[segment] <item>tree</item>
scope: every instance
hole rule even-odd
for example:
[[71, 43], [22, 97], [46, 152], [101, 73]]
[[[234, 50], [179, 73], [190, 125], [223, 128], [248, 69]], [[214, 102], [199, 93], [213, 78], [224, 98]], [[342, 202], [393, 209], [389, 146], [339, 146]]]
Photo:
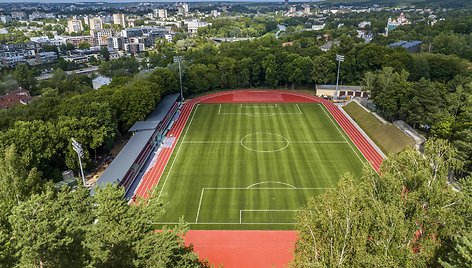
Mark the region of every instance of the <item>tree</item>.
[[188, 267], [204, 267], [205, 264], [200, 263], [197, 256], [184, 243], [183, 238], [187, 230], [186, 226], [182, 224], [170, 230], [165, 228], [160, 232], [155, 232], [153, 224], [163, 212], [162, 204], [156, 201], [156, 197], [152, 192], [149, 200], [138, 200], [137, 204], [131, 206], [123, 199], [124, 189], [109, 185], [98, 189], [94, 199], [97, 208], [93, 210], [93, 215], [96, 220], [87, 233], [85, 244], [91, 255], [91, 265], [95, 267]]
[[156, 102], [158, 102], [161, 96], [164, 96], [170, 93], [177, 92], [179, 89], [179, 79], [177, 73], [167, 68], [156, 68], [153, 72], [149, 78], [149, 81], [154, 84], [153, 89]]
[[152, 90], [152, 84], [146, 81], [137, 81], [137, 82], [116, 88], [113, 94], [112, 99], [114, 107], [118, 112], [119, 123], [122, 130], [126, 130], [133, 125], [136, 121], [143, 120], [154, 108], [156, 104]]
[[472, 235], [468, 233], [468, 236], [454, 237], [454, 250], [448, 254], [444, 260], [441, 258], [439, 262], [443, 267], [447, 268], [472, 267]]
[[472, 210], [470, 194], [455, 191], [447, 183], [449, 172], [463, 168], [457, 159], [456, 150], [443, 140], [431, 140], [426, 143], [424, 156], [411, 148], [384, 161], [381, 170], [381, 175], [376, 174], [371, 168], [366, 168], [360, 182], [356, 183], [350, 176], [344, 177], [336, 188], [311, 199], [306, 208], [298, 214], [299, 235], [295, 253], [295, 266], [300, 267], [426, 267], [437, 266], [437, 256], [451, 238], [471, 228], [469, 221]]
[[110, 59], [110, 53], [107, 47], [103, 46], [105, 47], [101, 47], [100, 51], [100, 55], [104, 58], [102, 59], [105, 59], [105, 61], [109, 61]]
[[271, 87], [275, 87], [277, 86], [279, 81], [277, 77], [277, 72], [276, 59], [274, 55], [270, 54], [263, 60], [262, 64], [265, 74], [265, 80], [267, 85]]
[[34, 71], [24, 64], [20, 64], [19, 63], [13, 72], [13, 76], [20, 86], [27, 90], [32, 90], [36, 89], [37, 81], [35, 77]]
[[127, 76], [135, 74], [139, 71], [139, 64], [134, 57], [124, 57], [119, 59], [111, 61], [106, 61], [101, 63], [99, 67], [99, 73], [106, 76], [112, 77], [123, 76]]
[[365, 74], [364, 84], [366, 90], [371, 92], [372, 98], [381, 112], [387, 119], [391, 120], [405, 117], [405, 106], [408, 102], [406, 99], [407, 94], [411, 89], [411, 84], [407, 81], [409, 73], [405, 71], [399, 72], [394, 72], [393, 68], [386, 67], [379, 71], [372, 73], [369, 72]]
[[457, 34], [451, 33], [446, 33], [442, 32], [434, 38], [432, 46], [433, 48], [433, 52], [438, 53], [447, 54], [445, 55], [454, 54], [463, 57], [466, 53], [468, 46], [467, 42], [463, 36]]
[[85, 50], [90, 49], [91, 46], [90, 45], [88, 42], [82, 42], [78, 44], [78, 48], [82, 50]]
[[313, 63], [312, 79], [314, 83], [319, 84], [323, 84], [334, 83], [336, 79], [336, 63], [326, 55], [321, 55], [323, 56], [318, 56], [314, 58]]
[[[18, 205], [22, 201], [28, 198], [33, 193], [38, 192], [41, 184], [40, 177], [41, 179], [41, 173], [35, 168], [28, 170], [23, 163], [16, 151], [15, 145], [7, 147], [0, 162], [0, 198], [3, 206], [10, 204], [7, 206], [1, 208], [11, 209], [14, 205]], [[7, 211], [3, 211], [2, 215], [8, 215]]]
[[233, 88], [237, 86], [238, 82], [238, 80], [236, 70], [236, 62], [237, 61], [232, 58], [222, 58], [218, 64], [218, 69], [220, 73], [220, 82], [221, 88]]
[[14, 208], [9, 219], [12, 229], [12, 234], [19, 259], [19, 266], [50, 267], [84, 267], [84, 254], [82, 244], [84, 227], [91, 224], [93, 220], [90, 216], [91, 205], [89, 202], [89, 195], [87, 189], [82, 188], [74, 192], [64, 192], [57, 195], [49, 189], [44, 193], [40, 195], [34, 194], [27, 200]]
[[5, 265], [10, 264], [16, 261], [14, 245], [11, 243], [12, 233], [11, 226], [8, 220], [9, 215], [12, 213], [12, 209], [19, 204], [29, 198], [30, 195], [39, 191], [41, 183], [41, 173], [35, 168], [30, 170], [26, 169], [19, 158], [14, 145], [7, 148], [2, 155], [0, 161], [0, 263]]

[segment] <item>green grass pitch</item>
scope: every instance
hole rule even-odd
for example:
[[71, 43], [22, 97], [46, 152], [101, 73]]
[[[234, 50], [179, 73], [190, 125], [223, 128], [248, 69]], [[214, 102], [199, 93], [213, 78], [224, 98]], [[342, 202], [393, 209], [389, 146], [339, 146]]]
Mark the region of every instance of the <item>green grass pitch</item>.
[[166, 211], [157, 225], [174, 225], [182, 216], [192, 229], [294, 229], [295, 212], [304, 205], [309, 197], [335, 186], [341, 175], [349, 172], [359, 176], [366, 161], [335, 121], [321, 104], [198, 104], [194, 108], [185, 128], [158, 184], [159, 199], [166, 204]]

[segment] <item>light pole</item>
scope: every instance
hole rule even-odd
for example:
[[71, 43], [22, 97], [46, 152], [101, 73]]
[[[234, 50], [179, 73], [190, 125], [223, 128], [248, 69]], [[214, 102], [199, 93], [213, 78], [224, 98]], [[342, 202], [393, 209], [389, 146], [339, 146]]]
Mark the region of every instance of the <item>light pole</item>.
[[84, 155], [83, 152], [83, 150], [81, 144], [77, 142], [74, 138], [71, 138], [72, 142], [72, 145], [74, 150], [78, 155], [80, 170], [84, 186], [85, 187], [86, 187], [86, 183], [85, 178], [81, 161], [81, 157], [82, 159]]
[[336, 86], [335, 99], [339, 98], [338, 97], [339, 78], [340, 74], [340, 63], [344, 61], [345, 57], [342, 55], [338, 54], [336, 55], [336, 59], [338, 62], [338, 68], [337, 75]]
[[182, 76], [181, 67], [181, 61], [184, 59], [183, 56], [174, 56], [174, 63], [178, 63], [179, 69], [179, 75], [180, 85], [181, 95], [181, 99], [182, 103], [184, 101], [183, 94]]

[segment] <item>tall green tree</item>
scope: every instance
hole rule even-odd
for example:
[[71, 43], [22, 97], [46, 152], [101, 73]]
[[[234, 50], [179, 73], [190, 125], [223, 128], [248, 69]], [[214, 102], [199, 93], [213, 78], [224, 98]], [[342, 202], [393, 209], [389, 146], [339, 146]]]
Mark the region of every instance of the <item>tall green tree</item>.
[[27, 90], [33, 90], [36, 88], [37, 82], [34, 71], [26, 65], [24, 64], [19, 64], [15, 69], [13, 72], [13, 76], [20, 86]]
[[412, 148], [386, 160], [382, 166], [380, 176], [367, 167], [360, 181], [356, 182], [349, 176], [341, 180], [338, 187], [310, 200], [306, 208], [298, 214], [299, 237], [296, 248], [295, 263], [296, 267], [419, 267], [438, 266], [437, 256], [454, 236], [470, 229], [471, 225], [467, 222], [472, 211], [469, 201], [471, 196], [463, 192], [454, 191], [447, 183], [450, 170], [461, 170], [461, 162], [457, 160], [456, 150], [443, 140], [427, 141], [424, 156]]
[[265, 74], [265, 80], [267, 85], [271, 87], [275, 87], [277, 86], [279, 81], [277, 73], [277, 69], [276, 60], [275, 56], [271, 54], [272, 55], [268, 55], [263, 61], [262, 64]]
[[312, 79], [314, 83], [319, 84], [325, 84], [334, 83], [336, 79], [336, 63], [325, 55], [321, 55], [323, 56], [316, 56], [313, 60], [313, 64]]

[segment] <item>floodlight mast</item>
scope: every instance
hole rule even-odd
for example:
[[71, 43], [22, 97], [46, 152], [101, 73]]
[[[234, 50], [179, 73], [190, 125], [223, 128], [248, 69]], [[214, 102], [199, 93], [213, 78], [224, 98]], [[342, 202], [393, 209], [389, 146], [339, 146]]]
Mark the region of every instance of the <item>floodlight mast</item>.
[[337, 78], [336, 83], [336, 89], [334, 98], [337, 99], [338, 99], [338, 92], [339, 84], [340, 68], [340, 63], [344, 61], [345, 57], [345, 56], [338, 54], [336, 55], [336, 59], [338, 62]]
[[84, 154], [83, 155], [83, 150], [81, 144], [77, 142], [74, 138], [71, 138], [72, 142], [72, 145], [74, 150], [78, 155], [80, 170], [84, 187], [87, 187], [86, 182], [83, 170], [83, 167], [81, 162], [81, 158], [83, 158]]
[[181, 102], [183, 102], [184, 101], [183, 92], [182, 78], [181, 65], [181, 61], [183, 60], [183, 56], [174, 56], [174, 63], [178, 63], [179, 71], [180, 88]]

